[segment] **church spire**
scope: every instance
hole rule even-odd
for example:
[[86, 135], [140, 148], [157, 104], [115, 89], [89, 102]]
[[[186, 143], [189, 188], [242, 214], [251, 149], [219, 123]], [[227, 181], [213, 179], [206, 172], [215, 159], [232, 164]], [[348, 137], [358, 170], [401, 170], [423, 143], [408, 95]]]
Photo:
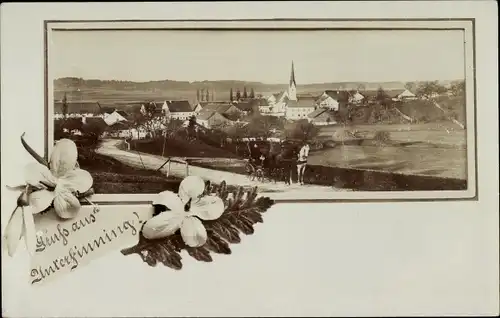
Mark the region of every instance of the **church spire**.
[[291, 85], [296, 86], [295, 76], [294, 69], [294, 63], [292, 59], [291, 71], [290, 80], [289, 86], [293, 86]]
[[291, 100], [297, 100], [296, 89], [297, 91], [296, 85], [294, 69], [294, 64], [292, 59], [292, 65], [290, 77], [290, 81], [288, 91], [288, 99]]

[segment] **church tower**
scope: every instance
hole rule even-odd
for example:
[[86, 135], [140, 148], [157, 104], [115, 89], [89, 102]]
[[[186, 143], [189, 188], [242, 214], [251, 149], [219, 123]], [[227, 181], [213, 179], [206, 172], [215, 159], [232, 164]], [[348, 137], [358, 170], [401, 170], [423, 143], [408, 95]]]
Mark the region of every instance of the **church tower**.
[[288, 91], [288, 99], [296, 101], [297, 99], [297, 91], [295, 78], [294, 69], [294, 64], [292, 60], [292, 63], [290, 79]]

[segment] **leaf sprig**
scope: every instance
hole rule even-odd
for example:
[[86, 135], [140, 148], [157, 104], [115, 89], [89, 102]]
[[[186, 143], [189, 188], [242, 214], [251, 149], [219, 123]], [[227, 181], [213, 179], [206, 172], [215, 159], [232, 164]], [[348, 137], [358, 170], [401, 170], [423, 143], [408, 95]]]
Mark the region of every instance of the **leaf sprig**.
[[225, 180], [219, 185], [206, 183], [204, 195], [215, 194], [224, 200], [225, 209], [221, 217], [212, 221], [202, 221], [207, 231], [207, 241], [203, 246], [194, 248], [185, 244], [179, 232], [166, 238], [149, 240], [140, 233], [137, 245], [122, 250], [122, 255], [138, 254], [149, 266], [155, 266], [159, 263], [176, 270], [180, 270], [182, 265], [180, 252], [185, 249], [190, 256], [199, 261], [212, 262], [211, 252], [219, 254], [231, 254], [230, 244], [236, 244], [241, 242], [240, 233], [250, 235], [254, 233], [254, 224], [263, 222], [262, 213], [266, 212], [274, 203], [269, 197], [258, 197], [257, 186], [247, 191], [241, 186], [232, 191], [227, 187]]

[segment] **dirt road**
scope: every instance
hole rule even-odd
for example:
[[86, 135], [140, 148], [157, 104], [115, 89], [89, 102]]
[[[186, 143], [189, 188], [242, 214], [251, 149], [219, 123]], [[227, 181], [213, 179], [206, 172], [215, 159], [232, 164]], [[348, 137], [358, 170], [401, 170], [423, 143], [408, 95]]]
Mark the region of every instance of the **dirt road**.
[[[225, 171], [222, 171], [194, 166], [189, 166], [189, 174], [201, 176], [205, 179], [215, 183], [219, 183], [225, 180], [228, 184], [246, 186], [258, 186], [261, 192], [292, 192], [299, 191], [328, 192], [349, 191], [349, 190], [330, 187], [306, 184], [301, 186], [297, 184], [287, 185], [283, 182], [263, 182], [253, 181], [247, 176]], [[125, 164], [135, 167], [156, 170], [166, 161], [166, 158], [160, 156], [144, 153], [139, 153], [135, 151], [130, 151], [118, 149], [117, 145], [122, 141], [113, 139], [107, 139], [102, 141], [101, 146], [97, 149], [97, 153], [111, 157]], [[186, 176], [186, 165], [181, 163], [173, 162], [170, 165], [170, 175], [181, 177]], [[166, 165], [160, 170], [166, 174], [168, 166]], [[171, 158], [181, 160], [184, 158]]]

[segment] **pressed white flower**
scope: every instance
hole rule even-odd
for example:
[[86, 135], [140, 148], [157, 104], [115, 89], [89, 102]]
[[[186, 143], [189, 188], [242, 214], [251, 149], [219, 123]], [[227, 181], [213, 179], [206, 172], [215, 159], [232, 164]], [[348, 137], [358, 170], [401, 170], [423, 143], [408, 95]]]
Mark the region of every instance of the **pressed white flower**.
[[78, 168], [77, 159], [77, 148], [75, 143], [68, 139], [60, 139], [55, 145], [51, 155], [48, 167], [40, 163], [29, 163], [25, 169], [25, 180], [28, 186], [21, 194], [18, 201], [18, 206], [14, 211], [7, 226], [5, 235], [10, 255], [14, 254], [18, 242], [24, 233], [29, 252], [33, 254], [36, 241], [35, 227], [33, 215], [45, 210], [53, 203], [56, 214], [65, 219], [69, 219], [76, 216], [81, 206], [76, 194], [88, 192], [92, 186], [93, 180], [89, 172]]
[[204, 245], [207, 239], [207, 232], [201, 220], [214, 220], [220, 217], [224, 211], [224, 203], [222, 199], [214, 195], [210, 195], [202, 196], [205, 186], [203, 179], [196, 176], [187, 176], [181, 183], [179, 189], [178, 194], [170, 191], [166, 191], [159, 193], [153, 203], [153, 205], [160, 205], [166, 207], [168, 211], [163, 212], [147, 221], [142, 230], [144, 237], [148, 239], [156, 239], [170, 236], [180, 229], [181, 236], [186, 244], [191, 247], [198, 247]]

